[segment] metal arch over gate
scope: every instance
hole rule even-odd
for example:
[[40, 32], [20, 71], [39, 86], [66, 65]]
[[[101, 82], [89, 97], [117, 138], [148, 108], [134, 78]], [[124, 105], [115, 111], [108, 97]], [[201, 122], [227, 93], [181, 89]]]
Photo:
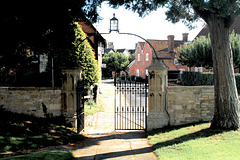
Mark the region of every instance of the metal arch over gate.
[[116, 75], [114, 80], [115, 90], [115, 130], [146, 130], [147, 126], [147, 115], [148, 95], [148, 78], [144, 79], [140, 77], [130, 76], [132, 77], [126, 76], [118, 76]]

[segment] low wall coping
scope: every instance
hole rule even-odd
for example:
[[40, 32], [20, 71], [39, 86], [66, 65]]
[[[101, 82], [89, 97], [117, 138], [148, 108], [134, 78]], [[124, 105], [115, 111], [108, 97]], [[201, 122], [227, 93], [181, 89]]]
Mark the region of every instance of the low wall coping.
[[9, 90], [62, 90], [62, 88], [60, 87], [0, 87], [0, 91], [1, 89], [6, 90], [6, 89]]
[[166, 88], [172, 90], [177, 89], [175, 90], [180, 89], [214, 89], [214, 86], [169, 86]]

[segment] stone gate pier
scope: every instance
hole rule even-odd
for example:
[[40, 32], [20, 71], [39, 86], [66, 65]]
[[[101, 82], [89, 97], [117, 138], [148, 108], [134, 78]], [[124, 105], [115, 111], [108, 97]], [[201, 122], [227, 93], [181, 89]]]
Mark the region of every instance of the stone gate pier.
[[149, 85], [148, 98], [149, 102], [147, 120], [147, 130], [150, 130], [164, 127], [169, 125], [174, 126], [187, 124], [199, 122], [207, 122], [212, 120], [214, 112], [214, 86], [168, 86], [168, 68], [162, 60], [153, 60], [150, 66], [146, 68], [149, 72]]
[[149, 75], [149, 90], [148, 94], [149, 104], [147, 120], [147, 130], [151, 130], [156, 128], [160, 128], [165, 126], [168, 125], [169, 117], [166, 111], [166, 102], [167, 88], [167, 84], [168, 76], [167, 78], [168, 69], [167, 67], [162, 60], [153, 60], [150, 66], [145, 69], [148, 69]]

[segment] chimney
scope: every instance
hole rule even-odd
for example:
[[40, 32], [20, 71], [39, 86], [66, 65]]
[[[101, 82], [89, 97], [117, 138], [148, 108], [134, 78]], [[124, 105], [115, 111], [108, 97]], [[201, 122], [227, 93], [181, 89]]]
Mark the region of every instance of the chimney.
[[182, 33], [182, 37], [183, 43], [189, 42], [188, 41], [188, 33]]
[[167, 39], [168, 37], [168, 47], [170, 51], [174, 51], [174, 35], [168, 35]]
[[114, 49], [114, 45], [113, 42], [108, 42], [108, 47], [106, 48], [109, 48]]

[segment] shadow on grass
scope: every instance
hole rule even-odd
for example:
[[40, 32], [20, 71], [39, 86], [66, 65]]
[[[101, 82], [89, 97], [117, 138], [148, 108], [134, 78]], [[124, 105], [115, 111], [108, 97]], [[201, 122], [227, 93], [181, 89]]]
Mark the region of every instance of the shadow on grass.
[[[179, 137], [169, 140], [162, 142], [157, 143], [152, 146], [156, 149], [159, 148], [166, 147], [174, 145], [183, 143], [188, 141], [197, 139], [202, 138], [210, 137], [227, 131], [222, 130], [212, 129], [208, 128], [204, 128], [192, 133], [188, 133]], [[154, 136], [156, 134], [162, 134], [167, 133], [172, 131], [181, 129], [197, 125], [202, 124], [204, 123], [193, 123], [195, 124], [190, 124], [182, 126], [174, 127], [169, 127], [157, 130], [154, 130], [149, 133], [150, 136]]]
[[41, 152], [25, 155], [21, 155], [13, 157], [4, 158], [1, 160], [30, 160], [43, 159], [56, 160], [54, 159], [61, 160], [72, 160], [73, 158], [73, 157], [72, 153], [64, 151], [48, 151], [46, 152]]
[[[63, 117], [49, 118], [39, 118], [32, 116], [21, 114], [14, 113], [7, 111], [1, 107], [0, 108], [0, 148], [0, 154], [8, 151], [15, 152], [19, 152], [19, 154], [23, 150], [31, 150], [38, 149], [44, 147], [60, 145], [72, 143], [76, 143], [83, 140], [85, 136], [78, 134], [71, 130], [66, 127], [65, 119]], [[5, 155], [1, 154], [0, 158]]]

